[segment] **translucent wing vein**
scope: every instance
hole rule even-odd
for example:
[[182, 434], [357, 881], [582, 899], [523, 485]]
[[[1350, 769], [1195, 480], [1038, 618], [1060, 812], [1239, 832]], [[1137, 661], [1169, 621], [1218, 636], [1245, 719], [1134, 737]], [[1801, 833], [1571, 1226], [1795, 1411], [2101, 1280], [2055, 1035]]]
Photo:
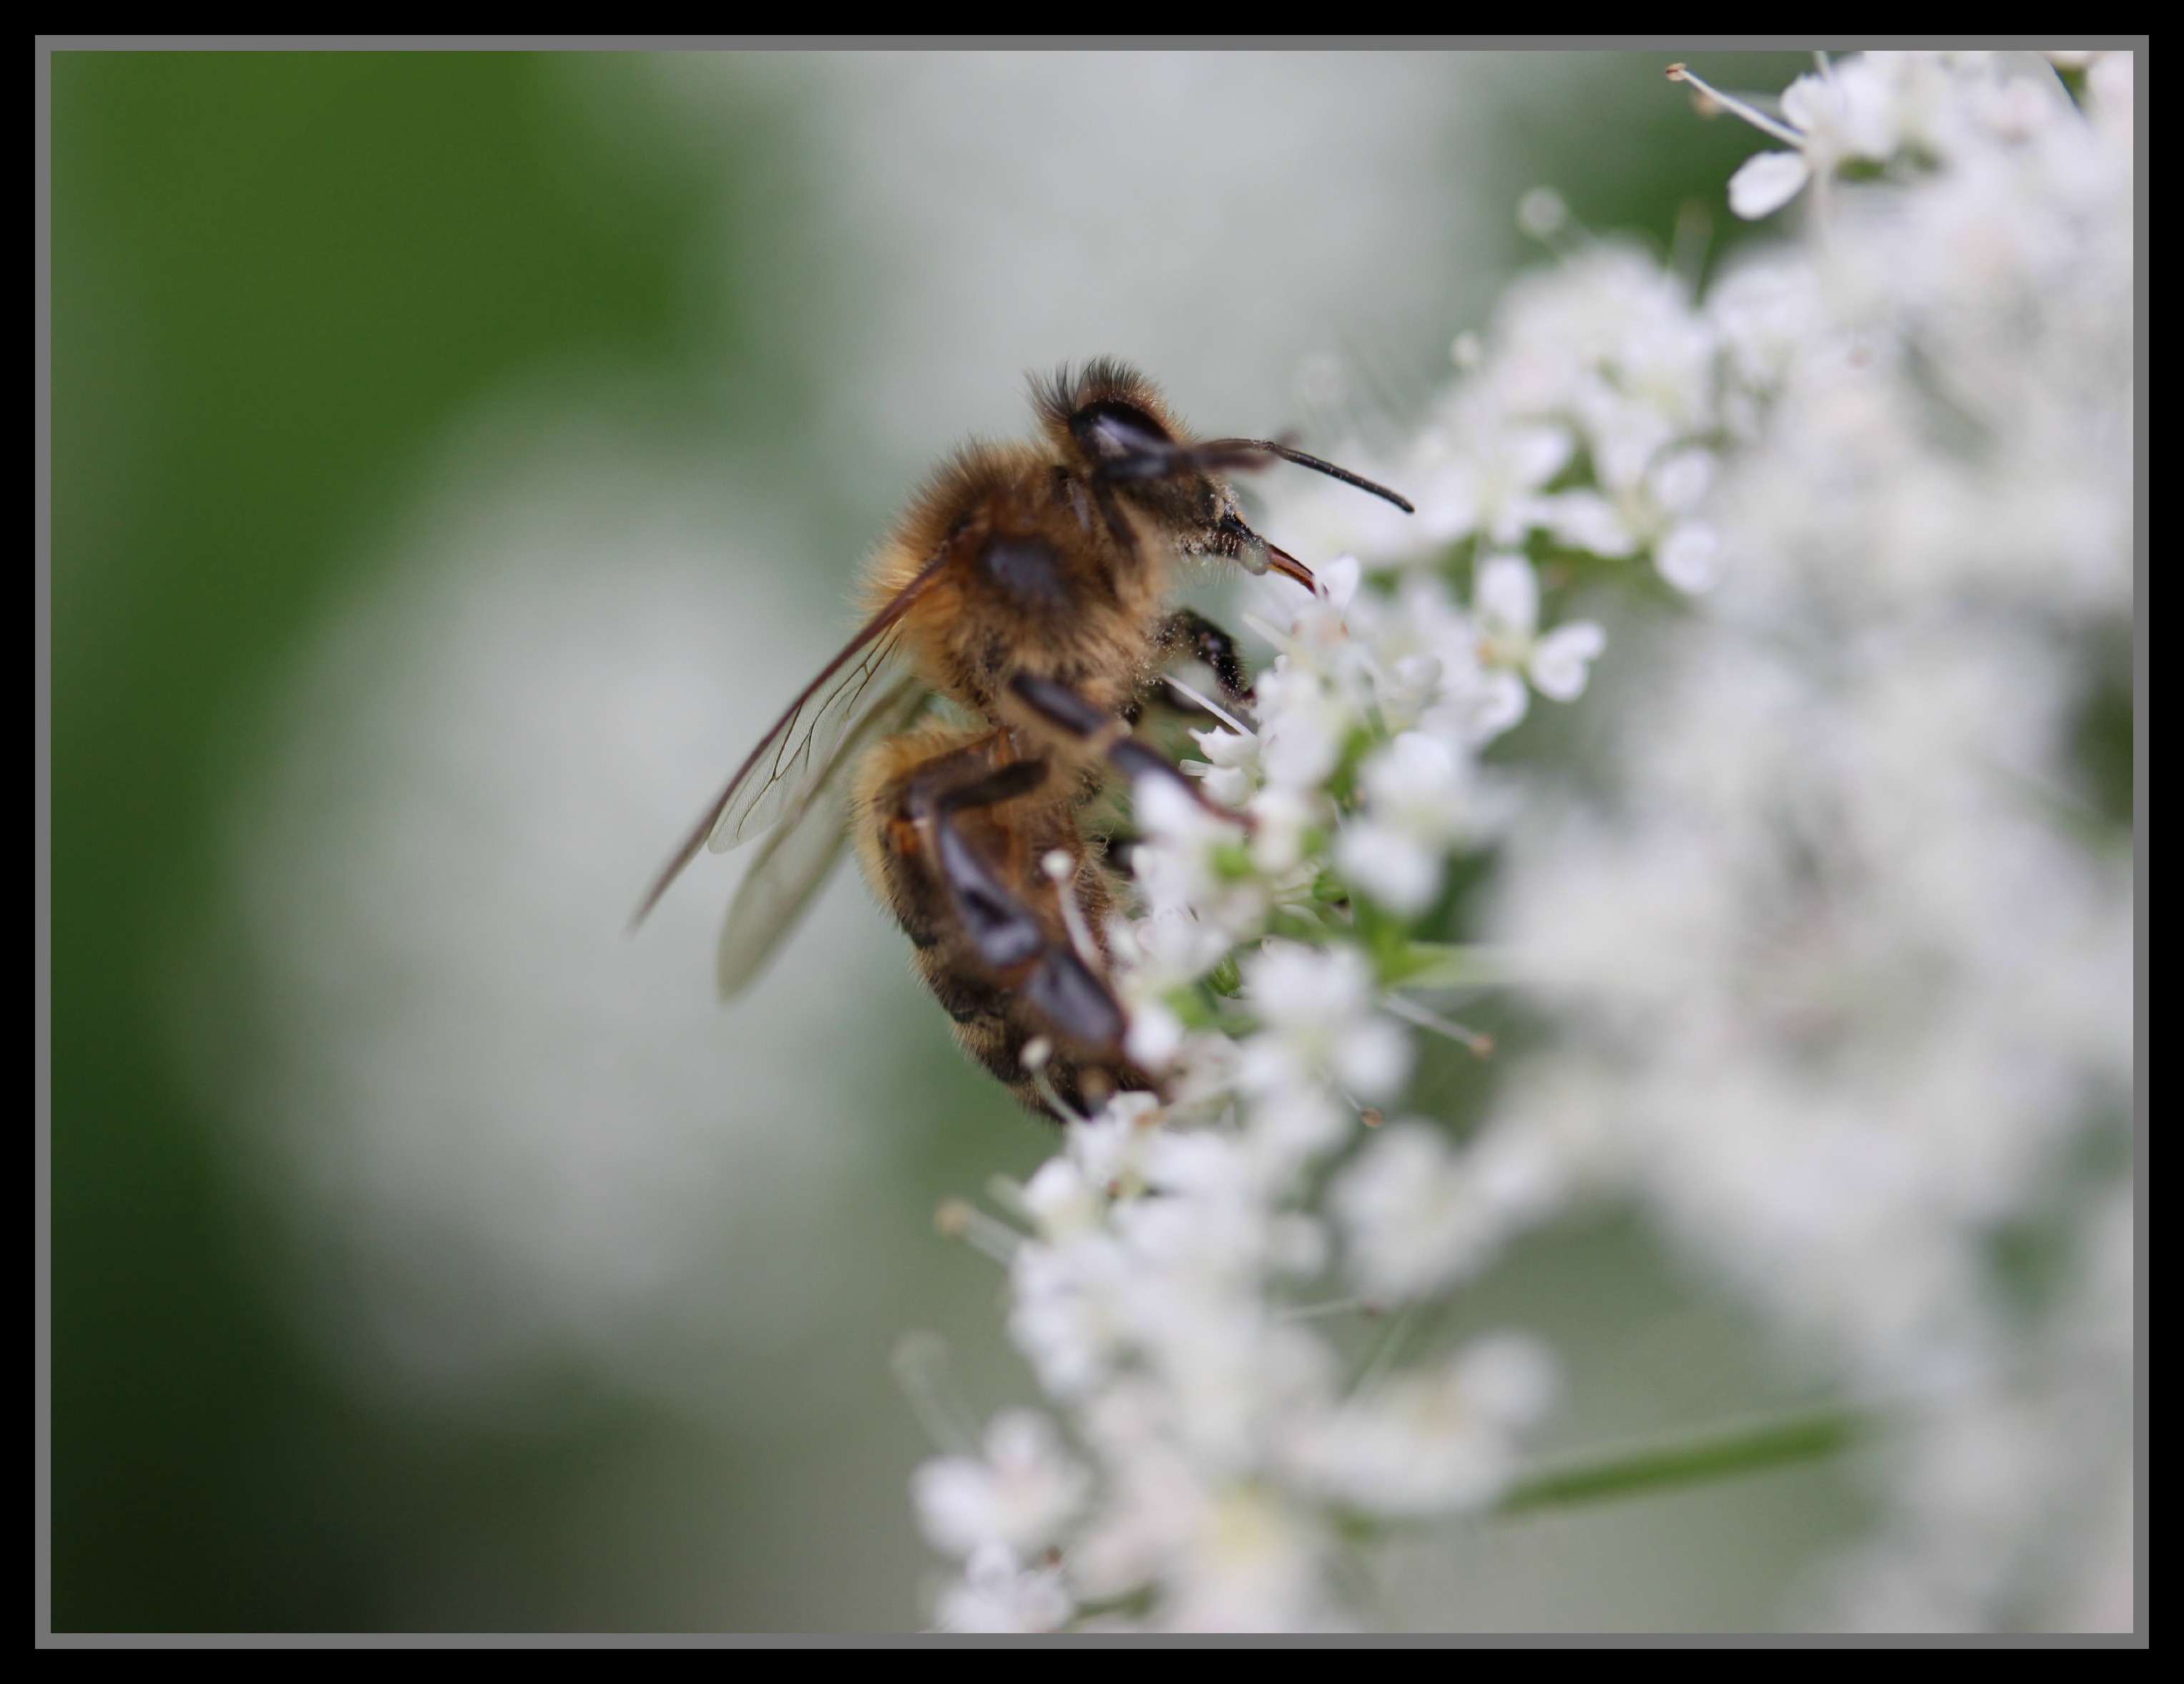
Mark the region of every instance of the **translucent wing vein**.
[[716, 975], [721, 998], [731, 999], [749, 986], [830, 875], [847, 839], [856, 764], [866, 745], [907, 727], [931, 700], [931, 693], [915, 677], [906, 677], [888, 687], [843, 737], [791, 811], [767, 839], [740, 885], [724, 921], [718, 946]]
[[722, 852], [764, 831], [803, 798], [814, 779], [825, 772], [845, 733], [876, 697], [886, 695], [902, 616], [930, 583], [945, 559], [945, 552], [936, 555], [806, 687], [749, 755], [654, 880], [631, 923], [639, 923], [702, 846]]

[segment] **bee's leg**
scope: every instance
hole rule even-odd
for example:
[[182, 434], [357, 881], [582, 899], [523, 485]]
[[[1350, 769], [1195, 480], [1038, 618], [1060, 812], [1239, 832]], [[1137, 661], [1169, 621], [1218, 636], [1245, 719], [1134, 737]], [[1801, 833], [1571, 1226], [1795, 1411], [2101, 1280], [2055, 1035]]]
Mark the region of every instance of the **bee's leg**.
[[1035, 759], [1013, 761], [984, 775], [967, 781], [950, 783], [939, 767], [932, 767], [912, 780], [908, 794], [908, 806], [913, 819], [956, 813], [998, 804], [1034, 791], [1045, 783], [1049, 769], [1046, 761]]
[[1120, 771], [1132, 778], [1149, 775], [1162, 776], [1180, 788], [1208, 812], [1229, 822], [1249, 825], [1249, 817], [1214, 804], [1194, 780], [1160, 751], [1131, 736], [1127, 722], [1107, 713], [1066, 685], [1031, 674], [1019, 673], [1011, 680], [1011, 689], [1043, 718], [1097, 749]]
[[1105, 1057], [1118, 1054], [1128, 1020], [1103, 979], [1067, 944], [1051, 941], [1037, 917], [1012, 891], [955, 821], [959, 813], [1011, 800], [1040, 787], [1048, 775], [1047, 761], [1033, 759], [1012, 763], [967, 782], [949, 782], [961, 768], [936, 766], [911, 781], [906, 806], [913, 820], [930, 822], [937, 869], [971, 948], [983, 964], [1006, 978], [1059, 1040]]
[[1251, 677], [1244, 665], [1233, 637], [1226, 630], [1194, 610], [1184, 608], [1169, 614], [1161, 623], [1156, 633], [1156, 645], [1162, 655], [1173, 659], [1197, 658], [1212, 669], [1224, 696], [1233, 702], [1247, 705], [1254, 700]]
[[973, 950], [988, 967], [1000, 973], [1058, 1040], [1083, 1052], [1109, 1059], [1119, 1055], [1128, 1022], [1105, 980], [1067, 943], [1050, 940], [1034, 914], [1010, 892], [945, 811], [935, 821], [935, 850], [939, 873]]
[[1031, 911], [1019, 901], [954, 822], [956, 815], [1029, 793], [1045, 781], [1049, 769], [1045, 760], [1020, 761], [967, 779], [963, 763], [953, 758], [931, 765], [911, 779], [904, 804], [911, 821], [930, 833], [939, 874], [972, 948], [981, 961], [995, 970], [1007, 972], [1034, 959], [1046, 945], [1045, 933]]

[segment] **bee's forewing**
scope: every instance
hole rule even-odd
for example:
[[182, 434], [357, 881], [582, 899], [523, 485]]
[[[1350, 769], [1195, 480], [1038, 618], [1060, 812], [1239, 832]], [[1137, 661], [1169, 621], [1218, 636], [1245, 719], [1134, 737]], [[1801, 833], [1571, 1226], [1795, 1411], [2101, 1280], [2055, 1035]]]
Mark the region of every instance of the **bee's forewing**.
[[889, 693], [894, 639], [882, 635], [835, 664], [802, 694], [754, 751], [726, 793], [705, 839], [710, 851], [725, 852], [771, 828], [783, 815], [800, 806], [816, 783], [829, 769], [846, 733]]
[[945, 549], [936, 554], [819, 673], [755, 747], [655, 879], [631, 922], [633, 929], [702, 846], [721, 852], [758, 834], [801, 802], [816, 778], [827, 773], [843, 737], [876, 698], [887, 694], [900, 621], [936, 576], [946, 559]]
[[906, 727], [930, 700], [931, 693], [915, 678], [903, 678], [887, 689], [837, 740], [815, 778], [806, 780], [798, 805], [768, 839], [739, 886], [722, 928], [716, 974], [722, 999], [732, 999], [752, 983], [830, 875], [847, 839], [855, 762], [868, 744]]

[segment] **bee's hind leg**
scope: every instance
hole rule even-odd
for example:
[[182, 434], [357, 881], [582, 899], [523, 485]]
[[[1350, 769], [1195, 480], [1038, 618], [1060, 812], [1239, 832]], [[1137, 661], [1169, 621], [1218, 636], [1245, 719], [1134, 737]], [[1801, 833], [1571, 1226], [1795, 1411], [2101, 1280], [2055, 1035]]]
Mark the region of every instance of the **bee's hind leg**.
[[1070, 945], [1050, 940], [1036, 914], [1009, 887], [956, 822], [957, 815], [1028, 794], [1044, 783], [1049, 768], [1044, 760], [1016, 761], [967, 781], [950, 781], [956, 769], [938, 767], [912, 780], [907, 804], [913, 820], [930, 822], [938, 872], [969, 945], [983, 964], [1009, 980], [1036, 1014], [1067, 1043], [1100, 1057], [1118, 1057], [1128, 1021], [1105, 980]]

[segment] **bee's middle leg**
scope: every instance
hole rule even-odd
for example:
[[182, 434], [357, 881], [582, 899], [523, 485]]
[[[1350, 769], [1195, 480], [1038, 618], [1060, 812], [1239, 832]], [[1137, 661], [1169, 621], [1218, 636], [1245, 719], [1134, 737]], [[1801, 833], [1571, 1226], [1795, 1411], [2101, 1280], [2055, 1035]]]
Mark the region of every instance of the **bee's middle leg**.
[[1019, 673], [1009, 682], [1011, 691], [1045, 720], [1095, 748], [1128, 777], [1160, 776], [1175, 784], [1206, 811], [1228, 822], [1250, 825], [1250, 817], [1211, 801], [1196, 782], [1161, 751], [1130, 735], [1128, 722], [1104, 711], [1065, 684], [1035, 675]]

